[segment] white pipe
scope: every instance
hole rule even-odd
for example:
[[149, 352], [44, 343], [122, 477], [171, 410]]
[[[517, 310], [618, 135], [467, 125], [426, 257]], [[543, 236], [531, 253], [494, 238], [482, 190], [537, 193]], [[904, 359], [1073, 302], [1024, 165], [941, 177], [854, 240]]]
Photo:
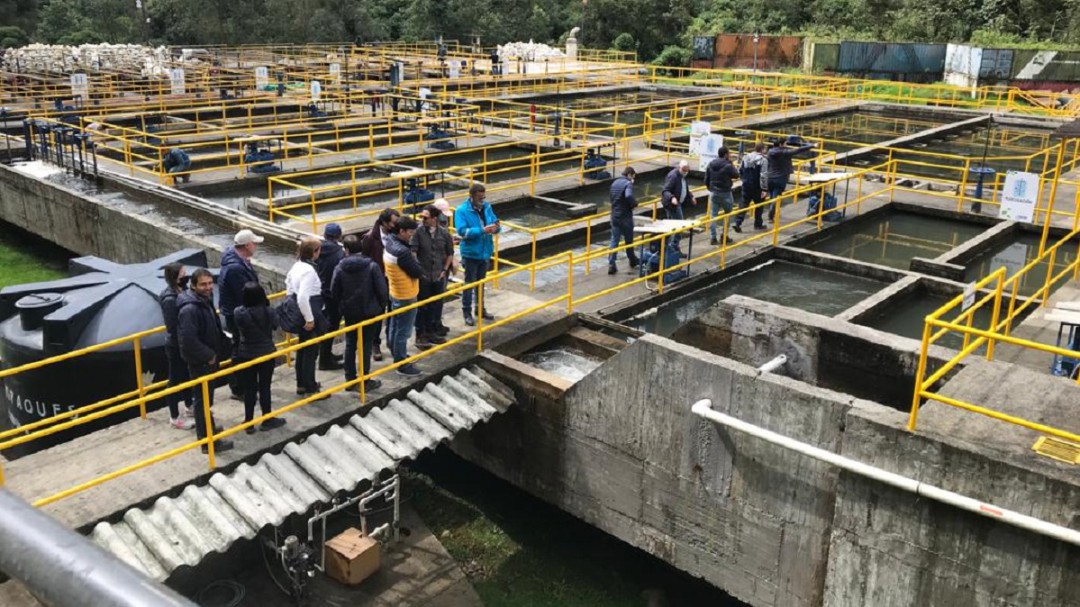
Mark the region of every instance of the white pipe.
[[759, 367], [758, 370], [760, 374], [770, 373], [787, 363], [787, 358], [785, 354], [780, 354], [775, 358]]
[[711, 399], [703, 399], [691, 406], [694, 414], [719, 424], [730, 427], [739, 431], [854, 473], [904, 490], [919, 495], [1065, 542], [1080, 546], [1080, 531], [1058, 525], [987, 503], [866, 464], [813, 446], [748, 423], [712, 409]]

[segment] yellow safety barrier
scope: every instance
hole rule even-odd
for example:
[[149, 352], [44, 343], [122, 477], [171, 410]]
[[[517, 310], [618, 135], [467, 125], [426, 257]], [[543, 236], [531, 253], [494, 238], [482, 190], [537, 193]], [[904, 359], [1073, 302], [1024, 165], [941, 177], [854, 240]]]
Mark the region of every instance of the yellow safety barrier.
[[[772, 230], [735, 242], [724, 240], [719, 247], [669, 267], [661, 261], [659, 270], [597, 293], [576, 296], [573, 275], [575, 266], [582, 264], [588, 266], [592, 259], [629, 248], [657, 243], [664, 252], [664, 244], [671, 234], [662, 234], [644, 238], [633, 244], [593, 252], [576, 257], [570, 251], [548, 259], [493, 273], [482, 281], [456, 287], [439, 296], [415, 303], [356, 325], [338, 329], [308, 342], [286, 345], [273, 354], [236, 364], [212, 374], [152, 393], [148, 392], [121, 403], [112, 402], [108, 407], [77, 416], [43, 429], [38, 429], [0, 443], [0, 450], [23, 444], [136, 407], [145, 408], [145, 403], [190, 389], [200, 389], [207, 397], [212, 382], [266, 361], [293, 354], [302, 347], [318, 347], [321, 342], [338, 337], [349, 331], [361, 331], [364, 326], [387, 320], [395, 315], [488, 283], [494, 285], [516, 273], [566, 265], [568, 277], [566, 291], [492, 324], [479, 319], [476, 328], [433, 348], [377, 370], [370, 370], [351, 382], [343, 382], [314, 395], [309, 395], [268, 414], [215, 433], [209, 421], [209, 409], [204, 410], [209, 435], [204, 439], [188, 443], [36, 501], [37, 507], [48, 504], [203, 445], [207, 446], [209, 467], [217, 466], [212, 441], [232, 435], [267, 419], [287, 413], [328, 395], [359, 385], [360, 403], [367, 402], [363, 382], [457, 344], [476, 339], [477, 350], [483, 349], [483, 336], [487, 332], [553, 306], [565, 304], [567, 313], [572, 313], [574, 307], [615, 292], [655, 280], [659, 292], [664, 290], [664, 274], [713, 259], [718, 267], [724, 267], [728, 253], [740, 247], [748, 247], [759, 240], [770, 239], [775, 245], [781, 233], [796, 230], [802, 225], [821, 230], [824, 210], [820, 208], [818, 213], [786, 224], [777, 223]], [[790, 190], [780, 198], [752, 205], [747, 212], [764, 205], [777, 209], [783, 204], [815, 190], [832, 186], [833, 182]], [[741, 211], [735, 211], [716, 217], [706, 217], [693, 223], [693, 229], [706, 229], [714, 222], [727, 223]], [[856, 207], [875, 193], [848, 201], [838, 207], [839, 211]], [[852, 173], [848, 179], [862, 181], [875, 169]], [[484, 290], [480, 288], [478, 304], [483, 305]]]

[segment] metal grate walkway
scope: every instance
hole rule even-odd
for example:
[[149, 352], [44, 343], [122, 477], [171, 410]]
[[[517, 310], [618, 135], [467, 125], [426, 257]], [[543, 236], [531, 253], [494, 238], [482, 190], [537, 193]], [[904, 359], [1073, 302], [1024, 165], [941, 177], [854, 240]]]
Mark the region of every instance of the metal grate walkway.
[[331, 428], [325, 433], [287, 444], [281, 453], [263, 455], [255, 465], [242, 464], [229, 474], [214, 474], [204, 486], [189, 485], [176, 497], [161, 497], [149, 508], [128, 510], [120, 522], [97, 524], [90, 535], [95, 542], [154, 579], [165, 581], [176, 568], [196, 565], [210, 554], [227, 550], [236, 540], [253, 538], [263, 527], [280, 525], [289, 516], [306, 512], [315, 504], [328, 502], [335, 494], [351, 491], [364, 481], [372, 482], [385, 472], [495, 415], [513, 405], [513, 392], [481, 369], [472, 367], [408, 393], [404, 400], [392, 400], [386, 407], [369, 409], [366, 415], [354, 415], [345, 423]]

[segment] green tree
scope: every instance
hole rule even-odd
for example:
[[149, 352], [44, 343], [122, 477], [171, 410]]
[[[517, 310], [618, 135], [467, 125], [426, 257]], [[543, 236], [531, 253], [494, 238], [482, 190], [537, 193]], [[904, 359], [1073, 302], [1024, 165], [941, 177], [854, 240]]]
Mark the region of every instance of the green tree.
[[0, 26], [0, 48], [9, 48], [21, 46], [29, 43], [29, 37], [21, 27], [13, 26]]

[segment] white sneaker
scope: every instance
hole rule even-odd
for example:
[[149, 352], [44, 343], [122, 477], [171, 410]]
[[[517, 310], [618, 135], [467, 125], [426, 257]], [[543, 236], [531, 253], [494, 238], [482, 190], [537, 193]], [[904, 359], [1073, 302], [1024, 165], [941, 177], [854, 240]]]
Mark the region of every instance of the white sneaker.
[[194, 418], [194, 409], [184, 404], [183, 409], [182, 416], [188, 418]]
[[181, 430], [191, 430], [194, 426], [194, 420], [182, 416], [175, 418], [170, 418], [170, 425], [175, 428]]

